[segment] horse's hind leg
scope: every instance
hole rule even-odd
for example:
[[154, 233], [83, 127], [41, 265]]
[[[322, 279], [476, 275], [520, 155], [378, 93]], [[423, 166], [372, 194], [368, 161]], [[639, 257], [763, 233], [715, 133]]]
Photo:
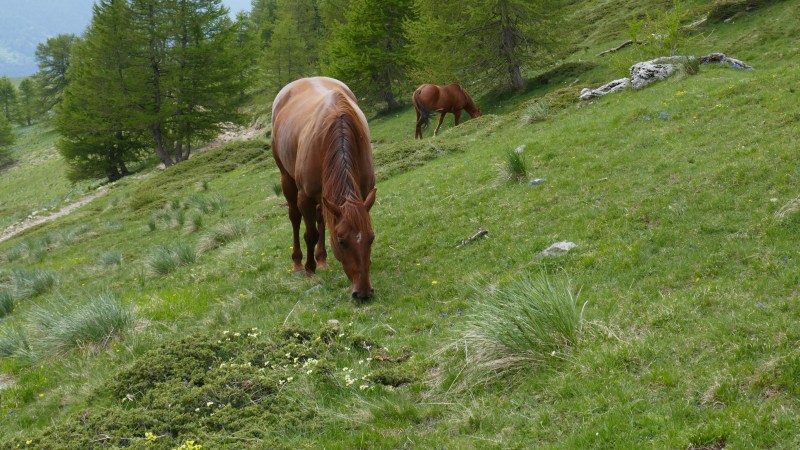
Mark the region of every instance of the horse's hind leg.
[[317, 266], [314, 254], [314, 250], [319, 240], [319, 234], [317, 230], [317, 204], [311, 199], [301, 192], [298, 196], [298, 206], [302, 215], [305, 226], [305, 231], [304, 238], [307, 249], [307, 255], [305, 269], [307, 273], [312, 274], [315, 272]]
[[419, 110], [415, 106], [416, 117], [415, 138], [416, 139], [422, 139], [421, 121], [421, 114]]
[[326, 246], [325, 248], [325, 224], [322, 209], [322, 205], [317, 205], [316, 211], [317, 223], [317, 227], [319, 235], [318, 241], [315, 254], [318, 269], [328, 269]]
[[443, 122], [446, 112], [444, 112], [444, 111], [440, 113], [439, 121], [437, 127], [434, 132], [434, 136], [438, 135], [438, 132]]
[[282, 189], [288, 204], [289, 212], [289, 217], [292, 225], [293, 235], [293, 249], [292, 253], [293, 267], [292, 272], [298, 272], [303, 271], [302, 259], [303, 255], [301, 250], [299, 236], [299, 231], [302, 219], [302, 215], [297, 203], [298, 201], [298, 192], [294, 180], [286, 174], [282, 173], [281, 178]]
[[462, 111], [461, 110], [457, 110], [459, 111], [454, 112], [454, 122], [455, 126], [458, 126], [460, 122], [460, 119]]

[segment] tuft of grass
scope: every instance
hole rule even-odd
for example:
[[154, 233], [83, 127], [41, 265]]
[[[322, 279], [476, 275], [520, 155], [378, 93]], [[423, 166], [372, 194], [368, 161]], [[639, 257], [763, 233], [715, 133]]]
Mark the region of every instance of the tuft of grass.
[[247, 221], [237, 220], [222, 223], [203, 236], [200, 241], [200, 251], [205, 252], [242, 238], [248, 234], [249, 223]]
[[156, 230], [157, 228], [157, 222], [155, 218], [153, 217], [151, 217], [148, 221], [148, 230], [151, 231], [151, 232]]
[[163, 276], [167, 275], [175, 270], [180, 266], [196, 262], [197, 251], [190, 243], [180, 241], [173, 246], [162, 245], [156, 248], [148, 261], [148, 264], [152, 272], [156, 275]]
[[207, 180], [202, 180], [197, 183], [197, 188], [195, 189], [199, 192], [203, 192], [208, 191], [209, 187], [209, 184]]
[[33, 321], [38, 330], [39, 340], [38, 344], [48, 353], [58, 355], [64, 355], [76, 349], [80, 349], [84, 353], [95, 353], [103, 348], [113, 339], [132, 327], [135, 322], [135, 318], [132, 307], [123, 303], [117, 296], [110, 292], [104, 292], [92, 298], [84, 305], [76, 309], [67, 309], [64, 304], [51, 304], [49, 310], [39, 306], [32, 311]]
[[25, 332], [20, 328], [9, 325], [10, 326], [0, 327], [0, 357], [7, 358], [25, 354], [30, 352], [30, 346]]
[[190, 218], [190, 223], [189, 227], [187, 231], [191, 233], [195, 232], [202, 228], [203, 222], [203, 216], [198, 213], [194, 213]]
[[15, 301], [12, 293], [9, 289], [0, 290], [0, 318], [10, 315], [13, 311], [15, 306]]
[[117, 250], [110, 250], [103, 253], [98, 256], [97, 265], [106, 268], [113, 266], [117, 266], [121, 265], [122, 261], [122, 253]]
[[173, 251], [179, 265], [187, 265], [196, 262], [197, 256], [197, 252], [194, 246], [188, 242], [182, 241], [178, 241], [173, 248]]
[[528, 124], [546, 120], [549, 113], [549, 106], [546, 102], [537, 100], [532, 102], [525, 106], [520, 119], [523, 124]]
[[26, 252], [26, 248], [24, 244], [18, 244], [7, 251], [4, 255], [4, 259], [8, 262], [13, 262], [21, 259], [25, 256]]
[[526, 181], [528, 174], [528, 163], [525, 157], [523, 148], [516, 148], [518, 149], [511, 150], [506, 153], [506, 157], [502, 167], [505, 178], [510, 181], [521, 182]]
[[699, 59], [695, 57], [685, 57], [680, 61], [679, 66], [680, 70], [687, 75], [697, 75], [700, 71], [700, 67], [701, 65]]
[[273, 183], [272, 188], [274, 193], [276, 197], [280, 198], [282, 194], [282, 185], [280, 181]]
[[12, 272], [13, 294], [16, 298], [22, 299], [26, 299], [38, 296], [50, 290], [58, 284], [58, 278], [53, 272], [46, 270], [28, 270], [16, 269]]
[[578, 303], [578, 294], [573, 292], [570, 281], [564, 276], [553, 277], [543, 273], [537, 276], [519, 279], [504, 288], [486, 294], [477, 303], [474, 314], [468, 323], [461, 341], [468, 348], [467, 365], [479, 378], [491, 374], [500, 374], [530, 367], [560, 353], [568, 352], [578, 344], [582, 327], [582, 309]]

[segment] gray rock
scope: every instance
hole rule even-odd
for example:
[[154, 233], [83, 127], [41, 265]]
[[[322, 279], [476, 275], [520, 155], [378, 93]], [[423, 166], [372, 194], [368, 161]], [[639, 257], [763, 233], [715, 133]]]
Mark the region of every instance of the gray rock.
[[596, 89], [585, 88], [581, 91], [580, 100], [586, 100], [590, 98], [599, 97], [611, 93], [621, 91], [628, 88], [632, 82], [627, 78], [623, 78], [614, 80]]
[[539, 254], [544, 257], [547, 256], [558, 256], [567, 254], [571, 249], [577, 246], [575, 243], [567, 241], [563, 241], [554, 243], [546, 249]]
[[634, 89], [639, 89], [650, 84], [655, 81], [665, 79], [672, 75], [675, 71], [675, 65], [667, 63], [658, 63], [651, 61], [636, 63], [630, 68], [631, 84]]
[[535, 186], [541, 184], [546, 180], [542, 178], [538, 178], [530, 180], [528, 184], [531, 186]]

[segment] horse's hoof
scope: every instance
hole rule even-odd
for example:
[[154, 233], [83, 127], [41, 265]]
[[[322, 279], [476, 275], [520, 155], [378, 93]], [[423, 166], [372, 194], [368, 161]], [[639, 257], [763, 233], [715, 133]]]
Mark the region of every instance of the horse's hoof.
[[292, 269], [291, 271], [293, 274], [297, 274], [305, 272], [305, 268], [304, 266], [299, 264], [295, 264]]
[[330, 267], [329, 266], [327, 262], [323, 260], [324, 261], [318, 261], [317, 264], [317, 269], [326, 270]]

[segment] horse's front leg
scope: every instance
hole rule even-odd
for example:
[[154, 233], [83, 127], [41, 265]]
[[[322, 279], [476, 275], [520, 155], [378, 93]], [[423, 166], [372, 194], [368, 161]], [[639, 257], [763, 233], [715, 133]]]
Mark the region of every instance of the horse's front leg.
[[438, 132], [443, 122], [446, 112], [444, 112], [444, 111], [440, 113], [439, 121], [437, 126], [434, 132], [434, 136], [438, 135]]
[[302, 215], [298, 205], [298, 197], [297, 188], [293, 179], [286, 174], [282, 174], [281, 179], [282, 189], [288, 205], [289, 211], [289, 217], [292, 225], [293, 239], [292, 255], [293, 265], [292, 272], [298, 272], [303, 271], [302, 259], [303, 255], [301, 250], [299, 236], [299, 231], [302, 219]]
[[325, 224], [322, 209], [322, 205], [318, 203], [316, 210], [318, 235], [319, 234], [315, 255], [316, 262], [319, 269], [328, 269], [326, 246], [325, 245]]
[[317, 220], [316, 216], [317, 206], [316, 202], [309, 198], [301, 192], [298, 196], [298, 205], [303, 217], [305, 225], [305, 231], [304, 238], [307, 248], [307, 255], [305, 269], [308, 274], [313, 274], [317, 266], [314, 254], [314, 250], [319, 238], [319, 234], [317, 230]]
[[454, 112], [454, 120], [455, 126], [458, 126], [460, 122], [460, 119], [462, 111], [460, 110], [456, 111], [458, 112]]

